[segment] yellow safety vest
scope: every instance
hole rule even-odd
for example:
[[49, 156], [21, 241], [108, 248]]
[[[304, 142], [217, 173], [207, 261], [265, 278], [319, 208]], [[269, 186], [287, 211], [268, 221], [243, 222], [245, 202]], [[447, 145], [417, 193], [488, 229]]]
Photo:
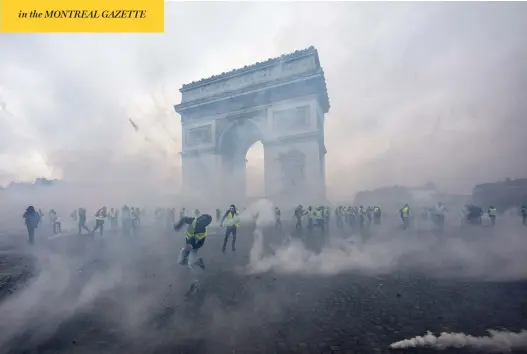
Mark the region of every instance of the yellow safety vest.
[[105, 218], [102, 214], [102, 211], [98, 211], [96, 214], [96, 220], [105, 220]]
[[[227, 216], [228, 219], [233, 219], [234, 217], [233, 213], [230, 211], [228, 211]], [[239, 227], [240, 225], [238, 221], [237, 223], [236, 223], [230, 226], [236, 227]]]
[[497, 209], [495, 208], [489, 208], [488, 213], [491, 216], [496, 216], [497, 214]]
[[194, 218], [194, 220], [190, 226], [188, 228], [185, 235], [186, 239], [190, 239], [194, 237], [199, 240], [201, 240], [207, 237], [208, 234], [206, 228], [204, 233], [195, 233], [195, 229], [197, 221], [197, 218]]
[[408, 207], [404, 207], [402, 210], [402, 216], [404, 217], [408, 217], [409, 215], [409, 209]]

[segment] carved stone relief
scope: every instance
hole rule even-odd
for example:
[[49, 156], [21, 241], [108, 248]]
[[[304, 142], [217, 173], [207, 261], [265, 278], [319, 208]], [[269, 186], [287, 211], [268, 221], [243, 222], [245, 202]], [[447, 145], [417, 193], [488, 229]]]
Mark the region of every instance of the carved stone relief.
[[273, 131], [278, 133], [283, 132], [290, 132], [305, 128], [309, 125], [309, 106], [305, 106], [279, 111], [273, 112]]
[[212, 125], [208, 125], [190, 129], [186, 131], [185, 140], [185, 144], [190, 147], [210, 143], [212, 142]]
[[290, 188], [294, 188], [300, 186], [304, 183], [306, 178], [305, 171], [305, 166], [306, 158], [305, 154], [296, 150], [292, 150], [284, 154], [280, 154], [279, 160], [281, 165], [282, 179], [282, 184], [284, 189]]

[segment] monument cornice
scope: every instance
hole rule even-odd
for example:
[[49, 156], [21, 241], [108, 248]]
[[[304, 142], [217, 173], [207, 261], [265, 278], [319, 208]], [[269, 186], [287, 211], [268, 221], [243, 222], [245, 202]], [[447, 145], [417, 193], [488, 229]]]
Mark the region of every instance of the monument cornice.
[[246, 66], [216, 75], [186, 84], [184, 84], [180, 90], [182, 93], [198, 87], [203, 86], [223, 80], [248, 73], [285, 62], [301, 58], [306, 56], [313, 55], [315, 56], [318, 68], [320, 65], [318, 51], [312, 46], [305, 49], [299, 50], [292, 53], [282, 55], [274, 58], [270, 58], [265, 61]]
[[187, 150], [181, 151], [180, 154], [183, 157], [193, 157], [198, 156], [202, 154], [208, 154], [212, 153], [215, 154], [216, 152], [216, 148], [214, 147], [210, 148], [208, 148], [202, 149], [204, 148], [199, 149]]
[[270, 146], [283, 145], [287, 145], [288, 143], [302, 141], [307, 140], [311, 140], [316, 137], [322, 144], [323, 133], [320, 131], [314, 131], [316, 132], [311, 132], [293, 136], [285, 136], [277, 138], [270, 140], [266, 140], [262, 142], [264, 146], [266, 145]]
[[231, 97], [250, 93], [256, 90], [263, 90], [275, 86], [287, 84], [303, 78], [308, 79], [312, 76], [319, 78], [318, 88], [322, 106], [327, 114], [330, 106], [324, 72], [320, 64], [317, 50], [313, 46], [306, 49], [301, 50], [262, 62], [247, 66], [184, 85], [180, 90], [182, 94], [182, 102], [173, 108], [180, 114], [185, 110], [207, 103]]
[[[227, 100], [247, 96], [260, 92], [270, 91], [282, 88], [285, 86], [290, 86], [304, 82], [315, 80], [315, 85], [321, 85], [320, 89], [316, 90], [321, 102], [324, 113], [328, 113], [330, 106], [329, 99], [326, 88], [324, 74], [321, 69], [306, 72], [279, 80], [270, 81], [245, 87], [234, 91], [230, 91], [222, 92], [214, 96], [210, 96], [195, 100], [181, 103], [174, 106], [175, 111], [181, 115], [184, 115], [187, 111], [218, 103]], [[296, 97], [293, 92], [292, 96]]]

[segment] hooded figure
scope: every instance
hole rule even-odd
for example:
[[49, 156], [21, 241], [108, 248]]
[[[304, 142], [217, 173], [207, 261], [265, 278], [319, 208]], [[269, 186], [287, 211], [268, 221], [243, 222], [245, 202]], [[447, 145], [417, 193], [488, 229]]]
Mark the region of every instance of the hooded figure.
[[34, 230], [37, 228], [41, 218], [39, 214], [35, 210], [33, 206], [29, 206], [23, 215], [28, 232], [28, 241], [30, 244], [34, 244]]

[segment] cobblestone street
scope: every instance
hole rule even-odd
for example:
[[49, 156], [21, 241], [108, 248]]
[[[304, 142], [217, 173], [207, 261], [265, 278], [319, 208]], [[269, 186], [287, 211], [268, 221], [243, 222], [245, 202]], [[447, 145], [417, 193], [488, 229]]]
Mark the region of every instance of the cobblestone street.
[[[462, 332], [474, 335], [486, 335], [485, 329], [521, 330], [527, 322], [526, 284], [522, 282], [499, 283], [438, 279], [405, 272], [382, 276], [369, 276], [354, 274], [342, 274], [331, 276], [292, 275], [274, 273], [250, 274], [243, 272], [252, 242], [251, 230], [242, 230], [238, 238], [236, 253], [221, 254], [222, 235], [211, 235], [202, 252], [207, 267], [202, 280], [202, 291], [194, 298], [185, 302], [182, 295], [188, 288], [188, 269], [177, 265], [177, 248], [174, 235], [164, 235], [153, 229], [147, 229], [136, 239], [123, 243], [121, 236], [113, 234], [93, 240], [70, 237], [45, 249], [54, 254], [68, 254], [70, 266], [78, 270], [66, 289], [42, 306], [58, 309], [68, 302], [78, 303], [86, 294], [86, 288], [100, 287], [90, 302], [55, 320], [32, 320], [27, 328], [1, 349], [5, 353], [186, 353], [385, 353], [392, 342], [424, 334], [428, 330], [435, 332]], [[111, 277], [116, 268], [120, 269], [118, 279], [110, 287], [105, 279]], [[56, 326], [56, 330], [43, 332], [41, 327]], [[8, 289], [15, 294], [24, 288], [17, 289]], [[463, 352], [468, 350], [457, 349], [446, 352]], [[6, 302], [10, 295], [1, 294]], [[410, 352], [428, 351], [415, 349]]]

